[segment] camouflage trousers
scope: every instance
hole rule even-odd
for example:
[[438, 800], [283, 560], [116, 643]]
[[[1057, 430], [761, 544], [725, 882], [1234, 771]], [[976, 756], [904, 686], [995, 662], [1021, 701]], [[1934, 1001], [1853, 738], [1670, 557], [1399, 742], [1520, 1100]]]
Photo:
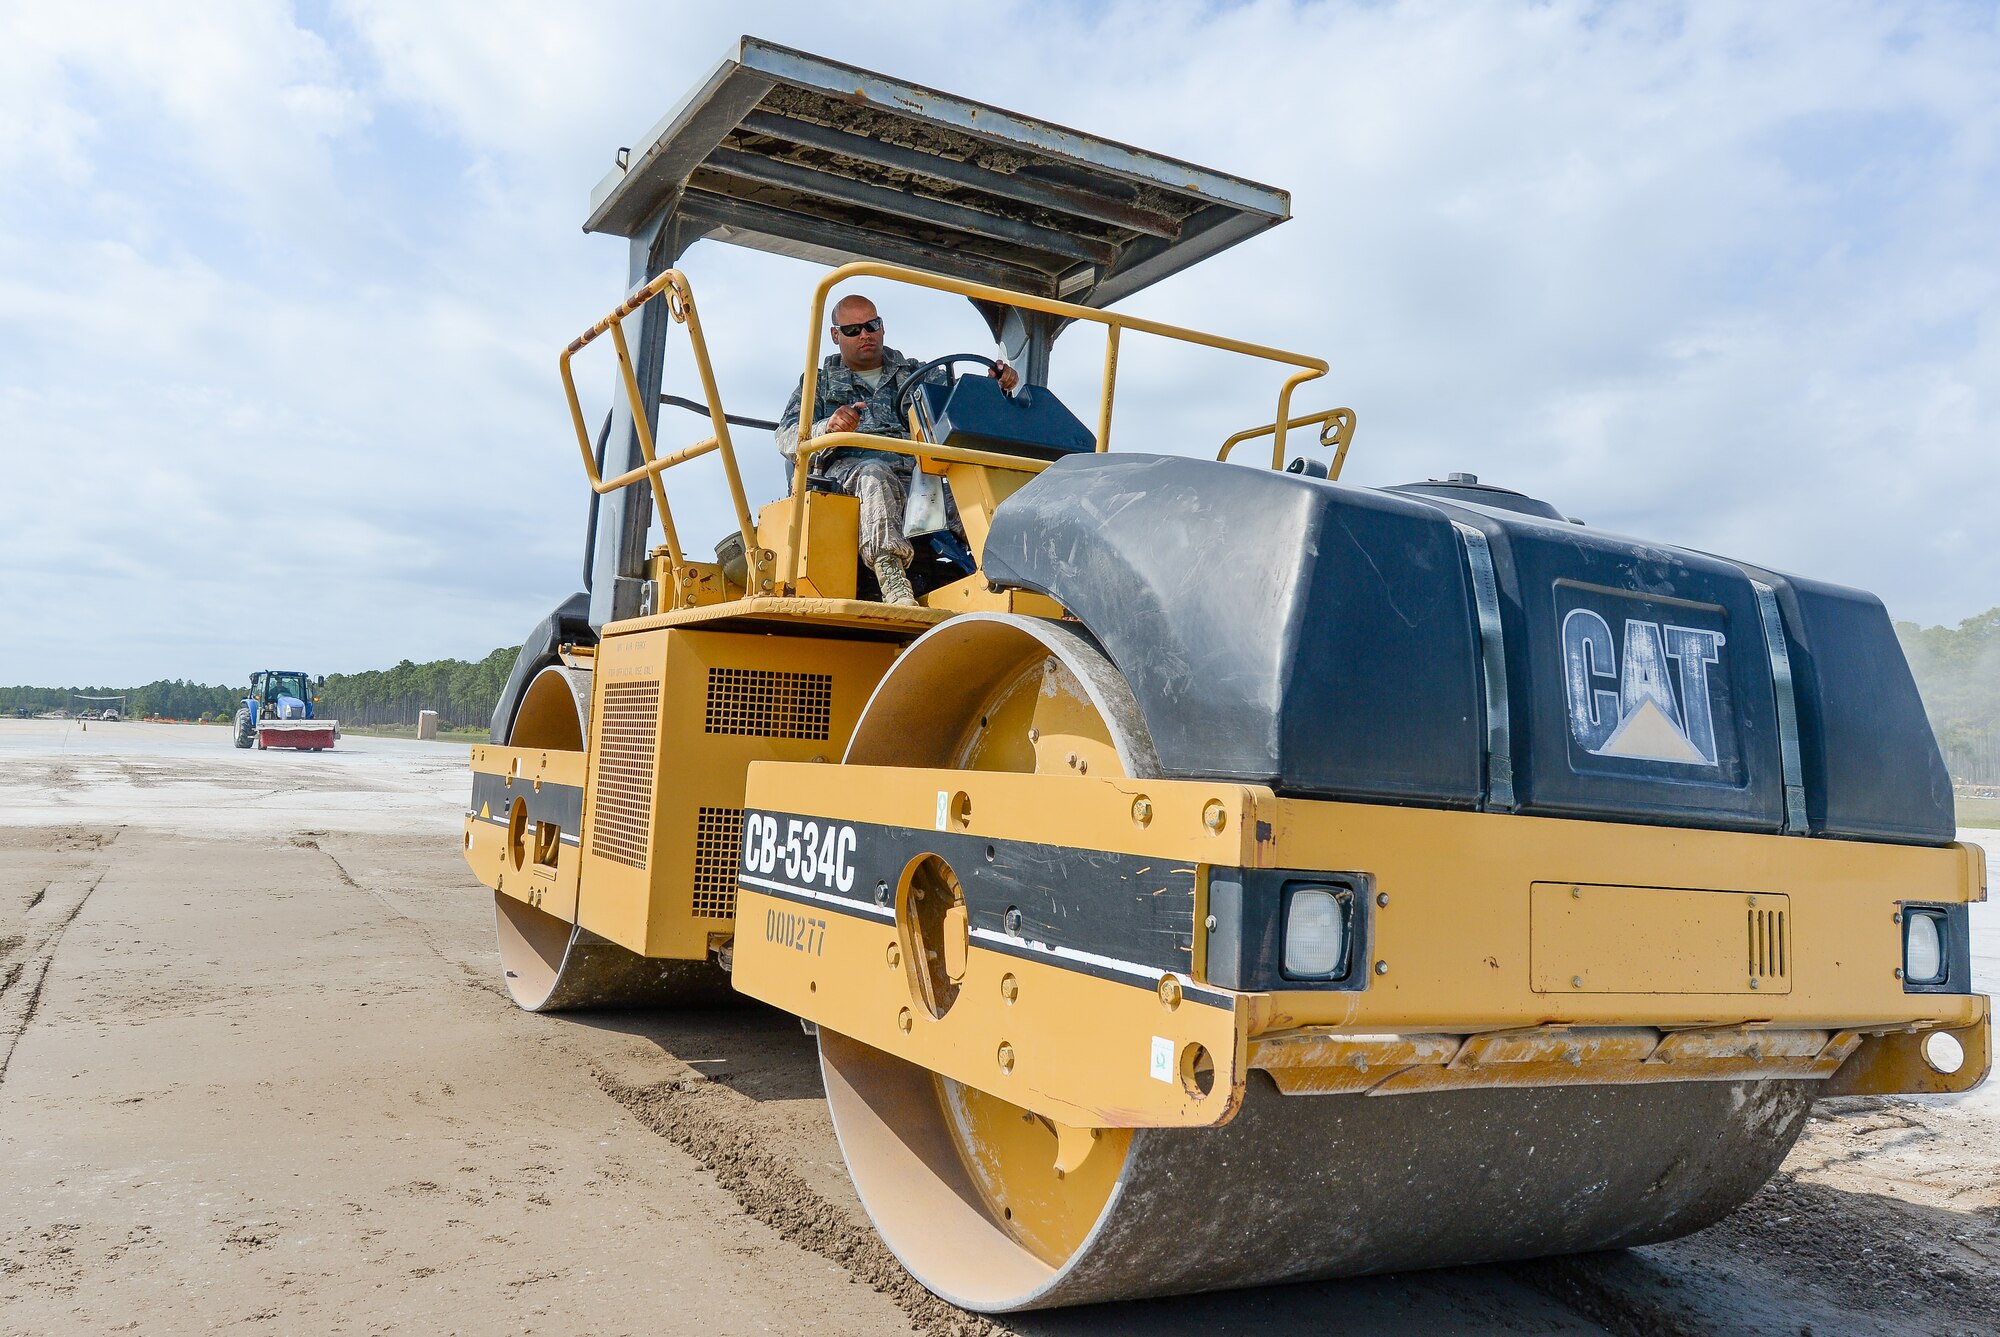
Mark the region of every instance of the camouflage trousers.
[[[894, 556], [906, 564], [913, 558], [913, 548], [903, 531], [908, 489], [914, 465], [908, 460], [892, 462], [880, 455], [840, 456], [821, 470], [823, 476], [840, 491], [858, 498], [860, 519], [859, 553], [862, 564], [872, 569], [879, 556]], [[947, 490], [947, 514], [951, 531], [963, 537], [956, 507]]]

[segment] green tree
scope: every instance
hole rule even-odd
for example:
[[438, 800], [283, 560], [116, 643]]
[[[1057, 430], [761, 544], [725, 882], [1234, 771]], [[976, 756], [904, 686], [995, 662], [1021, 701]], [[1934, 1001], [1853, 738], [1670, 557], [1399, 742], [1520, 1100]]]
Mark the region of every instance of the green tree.
[[[319, 695], [317, 712], [324, 717], [359, 726], [384, 725], [413, 726], [421, 709], [437, 710], [442, 726], [479, 729], [488, 723], [516, 658], [517, 648], [503, 647], [474, 662], [449, 659], [417, 664], [405, 658], [390, 669], [329, 676]], [[193, 720], [231, 717], [248, 689], [247, 673], [243, 685], [213, 686], [179, 680], [157, 680], [138, 687], [0, 687], [0, 714], [11, 716], [24, 709], [31, 714], [72, 709], [77, 695], [125, 695], [130, 717]]]
[[1984, 784], [2000, 783], [2000, 606], [1963, 621], [1955, 628], [1899, 622], [1895, 626], [1953, 779]]
[[415, 725], [419, 710], [436, 710], [443, 727], [482, 728], [490, 719], [517, 653], [517, 648], [503, 647], [476, 662], [448, 659], [417, 664], [405, 658], [390, 669], [330, 676], [321, 694], [321, 712], [357, 726]]

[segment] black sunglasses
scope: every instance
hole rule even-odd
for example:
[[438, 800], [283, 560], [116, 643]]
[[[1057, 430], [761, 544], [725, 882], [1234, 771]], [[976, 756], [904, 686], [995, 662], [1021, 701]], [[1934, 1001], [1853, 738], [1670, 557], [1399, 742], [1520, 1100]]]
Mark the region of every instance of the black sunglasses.
[[832, 327], [845, 337], [853, 338], [865, 333], [874, 333], [880, 331], [883, 325], [883, 320], [879, 316], [864, 322], [849, 324], [836, 324]]

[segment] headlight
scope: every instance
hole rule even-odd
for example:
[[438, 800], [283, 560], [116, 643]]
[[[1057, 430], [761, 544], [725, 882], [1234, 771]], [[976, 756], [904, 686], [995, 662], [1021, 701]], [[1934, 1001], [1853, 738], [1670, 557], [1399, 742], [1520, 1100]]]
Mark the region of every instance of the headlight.
[[1904, 912], [1904, 979], [1906, 984], [1927, 985], [1943, 983], [1947, 968], [1945, 916], [1939, 912], [1906, 908]]
[[1339, 979], [1347, 973], [1351, 896], [1345, 889], [1303, 886], [1291, 889], [1286, 913], [1283, 957], [1284, 975], [1298, 979]]

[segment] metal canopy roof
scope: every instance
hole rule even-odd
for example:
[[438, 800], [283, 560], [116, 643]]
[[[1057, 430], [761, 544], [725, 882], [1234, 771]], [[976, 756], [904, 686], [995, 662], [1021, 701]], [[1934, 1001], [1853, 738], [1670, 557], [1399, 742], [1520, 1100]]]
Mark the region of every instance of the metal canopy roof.
[[701, 236], [832, 265], [869, 258], [1094, 306], [1105, 306], [1285, 219], [1291, 204], [1286, 192], [745, 36], [733, 52], [594, 189], [585, 230], [633, 237], [660, 220], [674, 257]]

